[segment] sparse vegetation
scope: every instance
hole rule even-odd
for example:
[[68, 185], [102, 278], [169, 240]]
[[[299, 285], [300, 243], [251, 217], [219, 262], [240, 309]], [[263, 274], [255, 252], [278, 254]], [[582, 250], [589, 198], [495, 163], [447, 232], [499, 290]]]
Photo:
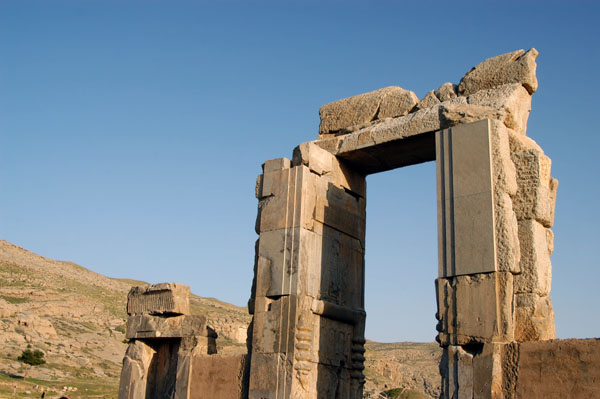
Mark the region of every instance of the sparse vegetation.
[[28, 299], [24, 298], [1, 295], [0, 294], [0, 298], [4, 299], [7, 302], [11, 304], [18, 304], [28, 302]]
[[32, 351], [31, 349], [27, 349], [22, 352], [22, 354], [16, 359], [22, 362], [34, 366], [44, 364], [47, 362], [44, 359], [44, 353], [39, 350]]
[[120, 332], [124, 334], [126, 333], [126, 324], [122, 324], [118, 326], [115, 329], [115, 331]]
[[394, 399], [427, 399], [428, 397], [420, 392], [414, 390], [403, 388], [395, 388], [382, 392], [382, 396], [385, 398]]
[[394, 398], [399, 398], [402, 393], [404, 390], [403, 388], [395, 388], [383, 392], [382, 395], [386, 398], [391, 398], [396, 399]]

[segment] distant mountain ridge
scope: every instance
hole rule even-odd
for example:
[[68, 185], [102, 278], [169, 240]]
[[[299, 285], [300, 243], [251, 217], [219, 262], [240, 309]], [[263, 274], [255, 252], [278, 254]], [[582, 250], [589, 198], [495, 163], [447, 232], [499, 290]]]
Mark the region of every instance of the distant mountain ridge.
[[[0, 397], [10, 397], [14, 394], [38, 399], [43, 391], [47, 392], [46, 399], [67, 395], [74, 398], [116, 398], [122, 358], [126, 348], [125, 331], [127, 294], [132, 285], [145, 285], [144, 281], [108, 278], [71, 262], [54, 260], [33, 253], [16, 245], [0, 240]], [[439, 390], [437, 367], [440, 351], [436, 344], [383, 344], [367, 342], [366, 397], [376, 398], [382, 390], [399, 387], [416, 389], [434, 398]], [[222, 354], [246, 352], [246, 329], [251, 319], [246, 309], [211, 298], [204, 298], [192, 294], [190, 300], [191, 313], [206, 315], [210, 325], [219, 333], [218, 350]], [[46, 364], [30, 367], [16, 359], [26, 349], [43, 351]]]

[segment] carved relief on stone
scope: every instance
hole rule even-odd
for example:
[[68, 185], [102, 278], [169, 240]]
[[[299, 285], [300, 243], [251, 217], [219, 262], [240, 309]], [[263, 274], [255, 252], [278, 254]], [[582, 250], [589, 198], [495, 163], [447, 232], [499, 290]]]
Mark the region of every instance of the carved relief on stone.
[[315, 366], [312, 354], [313, 350], [313, 325], [311, 321], [311, 316], [303, 313], [300, 316], [296, 326], [295, 343], [295, 360], [294, 367], [297, 379], [300, 383], [300, 385], [305, 391], [309, 391], [310, 387], [309, 382], [310, 374], [314, 367]]

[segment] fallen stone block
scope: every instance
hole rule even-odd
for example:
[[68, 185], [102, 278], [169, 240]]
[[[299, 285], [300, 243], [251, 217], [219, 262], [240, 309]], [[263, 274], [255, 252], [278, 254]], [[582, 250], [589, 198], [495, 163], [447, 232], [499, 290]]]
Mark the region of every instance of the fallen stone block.
[[321, 120], [319, 131], [320, 134], [334, 133], [353, 126], [379, 119], [390, 118], [406, 115], [418, 104], [418, 98], [412, 91], [406, 90], [396, 86], [389, 87], [347, 98], [322, 106], [319, 112]]
[[539, 53], [536, 49], [532, 48], [526, 52], [524, 50], [520, 50], [490, 58], [482, 62], [473, 68], [462, 78], [458, 87], [458, 92], [462, 95], [469, 95], [478, 91], [498, 87], [505, 84], [512, 83], [517, 83], [523, 85], [531, 95], [537, 90], [538, 84], [536, 76], [536, 59]]

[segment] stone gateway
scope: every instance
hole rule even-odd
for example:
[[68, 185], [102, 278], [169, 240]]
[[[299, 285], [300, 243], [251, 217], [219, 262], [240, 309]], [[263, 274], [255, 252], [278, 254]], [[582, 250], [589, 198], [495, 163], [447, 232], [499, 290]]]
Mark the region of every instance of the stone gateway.
[[[434, 283], [437, 297], [437, 340], [443, 349], [441, 365], [442, 399], [483, 399], [555, 397], [583, 398], [600, 397], [600, 344], [598, 340], [556, 340], [550, 292], [554, 210], [558, 182], [550, 174], [551, 161], [526, 133], [532, 94], [537, 90], [535, 49], [516, 51], [486, 60], [469, 71], [457, 85], [448, 82], [419, 100], [413, 92], [397, 87], [389, 87], [322, 106], [318, 139], [295, 147], [292, 157], [266, 161], [257, 182], [258, 216], [254, 279], [248, 308], [253, 317], [248, 336], [248, 356], [228, 357], [211, 353], [211, 336], [201, 322], [176, 313], [188, 311], [181, 290], [131, 290], [128, 307], [131, 315], [127, 334], [131, 341], [124, 362], [119, 398], [158, 398], [165, 394], [178, 398], [315, 399], [359, 399], [363, 398], [365, 348], [364, 272], [366, 175], [430, 161], [437, 164], [438, 278]], [[541, 376], [540, 366], [566, 377], [560, 385]], [[577, 369], [565, 372], [561, 363]], [[151, 368], [154, 361], [163, 368]], [[549, 384], [555, 393], [547, 394]]]

